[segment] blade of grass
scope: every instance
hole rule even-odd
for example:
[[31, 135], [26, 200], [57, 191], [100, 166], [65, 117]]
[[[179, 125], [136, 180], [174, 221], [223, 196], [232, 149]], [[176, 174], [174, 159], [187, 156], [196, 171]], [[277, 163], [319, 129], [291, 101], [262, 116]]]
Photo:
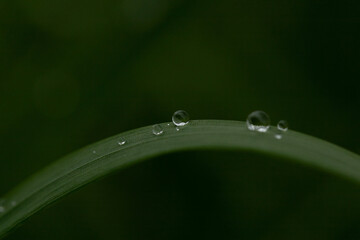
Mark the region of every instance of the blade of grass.
[[[60, 198], [84, 185], [123, 167], [160, 155], [176, 151], [199, 149], [236, 149], [244, 151], [250, 151], [279, 157], [285, 160], [307, 165], [351, 180], [360, 184], [360, 156], [325, 141], [293, 131], [285, 132], [281, 140], [275, 138], [276, 130], [271, 129], [266, 133], [261, 133], [249, 131], [244, 122], [217, 120], [194, 120], [178, 132], [172, 124], [162, 124], [165, 133], [159, 136], [153, 135], [151, 126], [140, 128], [117, 135], [88, 146], [57, 161], [28, 179], [5, 196], [3, 205], [5, 210], [0, 216], [0, 238], [8, 232], [36, 212]], [[126, 144], [122, 145], [117, 143], [126, 138]]]

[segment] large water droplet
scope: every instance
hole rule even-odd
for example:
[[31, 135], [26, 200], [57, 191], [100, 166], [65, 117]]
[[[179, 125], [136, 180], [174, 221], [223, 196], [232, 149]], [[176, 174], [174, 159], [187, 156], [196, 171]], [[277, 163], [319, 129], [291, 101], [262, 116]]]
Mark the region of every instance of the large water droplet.
[[153, 126], [152, 130], [153, 134], [158, 136], [159, 135], [163, 134], [163, 128], [159, 125], [157, 124]]
[[250, 114], [249, 115], [246, 122], [249, 130], [261, 132], [265, 132], [269, 129], [270, 125], [270, 118], [265, 112], [261, 111], [255, 111]]
[[175, 112], [172, 117], [172, 122], [177, 126], [184, 126], [189, 123], [190, 118], [189, 114], [185, 111], [183, 110], [179, 110]]
[[285, 132], [288, 130], [288, 122], [284, 120], [282, 120], [278, 122], [277, 126], [278, 130]]
[[118, 141], [118, 145], [122, 146], [123, 145], [127, 142], [126, 141], [124, 138], [120, 138]]

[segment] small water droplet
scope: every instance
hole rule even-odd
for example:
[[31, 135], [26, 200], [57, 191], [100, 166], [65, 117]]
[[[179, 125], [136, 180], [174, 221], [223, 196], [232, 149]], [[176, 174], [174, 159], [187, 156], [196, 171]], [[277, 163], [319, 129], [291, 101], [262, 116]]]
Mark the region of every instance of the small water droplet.
[[98, 153], [94, 150], [93, 149], [93, 154], [97, 154]]
[[185, 111], [183, 110], [179, 110], [175, 112], [172, 117], [172, 122], [177, 126], [184, 126], [189, 123], [190, 118], [189, 114]]
[[158, 136], [159, 135], [163, 134], [163, 129], [160, 125], [156, 124], [157, 125], [153, 125], [152, 132], [153, 134]]
[[126, 141], [124, 138], [120, 138], [118, 141], [118, 145], [122, 146], [123, 145], [127, 142]]
[[279, 140], [282, 139], [282, 135], [280, 134], [275, 134], [274, 137]]
[[288, 122], [284, 120], [282, 120], [278, 122], [277, 126], [278, 130], [285, 132], [288, 130]]
[[176, 127], [176, 131], [179, 131], [181, 129], [178, 127]]
[[270, 126], [270, 118], [265, 112], [261, 111], [254, 111], [248, 115], [247, 121], [246, 121], [248, 129], [253, 131], [262, 132], [267, 132]]
[[168, 123], [167, 126], [170, 126], [170, 123]]

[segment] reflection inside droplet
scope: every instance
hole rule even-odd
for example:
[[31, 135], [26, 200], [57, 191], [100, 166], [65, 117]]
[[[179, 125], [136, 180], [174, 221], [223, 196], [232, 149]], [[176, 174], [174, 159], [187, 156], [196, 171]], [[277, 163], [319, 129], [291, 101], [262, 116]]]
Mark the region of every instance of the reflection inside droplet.
[[189, 123], [190, 118], [189, 114], [185, 111], [183, 110], [179, 110], [175, 112], [172, 117], [172, 122], [177, 126], [184, 126]]
[[153, 134], [158, 136], [162, 134], [163, 134], [163, 127], [162, 129], [161, 125], [157, 124], [153, 126], [152, 132]]
[[278, 130], [285, 132], [288, 130], [288, 122], [284, 120], [282, 120], [278, 122], [277, 126]]
[[122, 146], [123, 145], [127, 142], [126, 141], [124, 138], [120, 138], [118, 141], [118, 145]]
[[249, 115], [246, 122], [247, 124], [248, 129], [252, 131], [263, 132], [265, 132], [269, 129], [270, 125], [270, 118], [265, 112], [261, 111], [255, 111], [250, 114]]

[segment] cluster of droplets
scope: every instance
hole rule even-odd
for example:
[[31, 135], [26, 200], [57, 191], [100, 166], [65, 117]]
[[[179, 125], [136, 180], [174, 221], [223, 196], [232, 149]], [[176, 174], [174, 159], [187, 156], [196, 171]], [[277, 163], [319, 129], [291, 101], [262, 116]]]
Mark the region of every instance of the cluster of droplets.
[[[175, 112], [174, 113], [172, 116], [172, 122], [175, 127], [176, 132], [177, 131], [180, 131], [180, 129], [188, 124], [190, 120], [190, 116], [189, 115], [186, 111], [182, 110], [179, 110]], [[152, 129], [152, 133], [157, 136], [159, 136], [163, 134], [164, 133], [164, 129], [163, 128], [160, 124], [155, 124], [157, 125], [153, 125]], [[171, 126], [170, 122], [169, 124], [168, 122], [167, 126]]]
[[[176, 132], [177, 131], [180, 131], [180, 129], [188, 124], [190, 120], [190, 116], [189, 115], [186, 111], [182, 110], [177, 110], [172, 116], [172, 122], [175, 127]], [[164, 129], [160, 124], [156, 124], [152, 126], [152, 134], [158, 136], [162, 135], [164, 133]], [[117, 142], [117, 145], [122, 146], [126, 144], [127, 142], [126, 138], [120, 137]], [[96, 150], [93, 150], [92, 153], [97, 156], [99, 156], [99, 155]], [[171, 126], [171, 123], [168, 123], [167, 126]], [[0, 211], [1, 213], [1, 209], [0, 207]]]
[[[247, 127], [249, 130], [264, 133], [269, 130], [271, 121], [269, 116], [263, 111], [254, 111], [248, 115], [246, 122]], [[175, 127], [176, 131], [180, 131], [180, 129], [188, 124], [190, 120], [190, 116], [186, 111], [182, 110], [177, 110], [172, 116], [172, 122]], [[282, 134], [288, 130], [288, 123], [284, 120], [280, 120], [277, 125], [277, 133], [273, 136], [277, 139], [282, 139]], [[155, 124], [152, 128], [152, 134], [158, 136], [164, 134], [164, 128], [159, 124]], [[125, 145], [128, 141], [122, 137], [118, 139], [117, 145], [121, 146]], [[4, 207], [0, 205], [0, 213], [4, 211]], [[99, 155], [94, 149], [92, 154]], [[168, 123], [165, 125], [169, 126], [172, 124]]]
[[[262, 132], [263, 133], [267, 132], [270, 127], [271, 122], [270, 118], [265, 112], [261, 111], [254, 111], [248, 115], [246, 122], [247, 126], [248, 129], [252, 131]], [[278, 122], [277, 127], [278, 132], [273, 136], [277, 139], [282, 139], [282, 133], [286, 132], [288, 129], [288, 125], [287, 121], [283, 120], [282, 120]]]

